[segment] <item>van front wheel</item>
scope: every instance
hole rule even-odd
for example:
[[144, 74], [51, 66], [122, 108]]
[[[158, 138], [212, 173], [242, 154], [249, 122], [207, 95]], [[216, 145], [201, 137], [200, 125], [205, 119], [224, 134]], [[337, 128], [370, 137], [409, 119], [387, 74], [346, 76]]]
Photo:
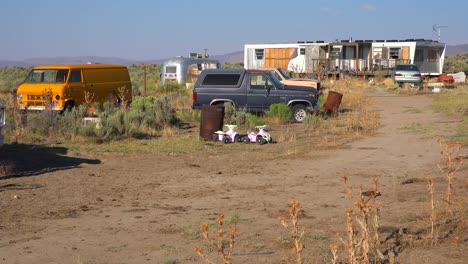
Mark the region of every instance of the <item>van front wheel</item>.
[[63, 112], [67, 111], [71, 111], [74, 107], [75, 105], [73, 101], [68, 101], [65, 105], [63, 109]]

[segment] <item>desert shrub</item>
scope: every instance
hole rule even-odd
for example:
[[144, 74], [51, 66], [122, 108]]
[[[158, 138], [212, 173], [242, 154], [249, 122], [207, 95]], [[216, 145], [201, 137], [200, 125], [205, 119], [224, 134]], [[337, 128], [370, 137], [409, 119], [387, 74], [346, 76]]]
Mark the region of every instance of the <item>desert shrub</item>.
[[161, 85], [157, 85], [157, 87], [156, 91], [160, 93], [167, 93], [176, 92], [180, 92], [186, 90], [185, 85], [181, 85], [176, 83], [168, 83]]
[[262, 117], [258, 115], [254, 114], [248, 114], [247, 116], [248, 124], [249, 128], [254, 128], [255, 126], [264, 125], [266, 124], [266, 120]]
[[164, 97], [157, 98], [154, 102], [154, 116], [156, 124], [156, 128], [162, 128], [166, 125], [174, 125], [178, 123], [178, 120], [176, 116], [175, 110], [172, 105], [169, 97], [167, 96], [162, 96]]
[[322, 116], [310, 114], [308, 113], [305, 118], [303, 122], [305, 126], [309, 128], [314, 127], [319, 127], [324, 121], [323, 117]]
[[12, 92], [16, 91], [17, 86], [25, 79], [28, 73], [31, 69], [31, 67], [25, 67], [15, 66], [13, 67], [0, 67], [0, 92]]
[[224, 123], [227, 124], [233, 124], [238, 126], [251, 127], [253, 126], [251, 121], [255, 119], [256, 116], [245, 111], [237, 111], [231, 103], [225, 103], [224, 106]]
[[235, 116], [237, 111], [235, 110], [234, 106], [230, 103], [224, 103], [224, 123], [227, 124], [234, 124], [235, 120]]
[[64, 111], [63, 115], [57, 117], [58, 126], [62, 135], [66, 138], [69, 139], [78, 135], [80, 130], [83, 126], [83, 117], [85, 117], [87, 113], [87, 107], [83, 105], [79, 105], [81, 106], [75, 107], [68, 111]]
[[283, 122], [285, 122], [289, 121], [292, 115], [292, 113], [290, 107], [283, 103], [276, 103], [278, 104], [274, 104], [270, 105], [270, 109], [269, 116], [270, 117], [277, 119]]
[[146, 112], [144, 111], [151, 110], [154, 108], [154, 102], [155, 98], [151, 96], [144, 97], [140, 96], [133, 97], [133, 98], [131, 106], [132, 110], [141, 111]]
[[30, 113], [27, 117], [26, 130], [31, 132], [32, 134], [36, 134], [36, 136], [43, 137], [49, 137], [54, 130], [57, 124], [57, 118], [58, 113], [50, 110], [45, 110], [38, 113]]

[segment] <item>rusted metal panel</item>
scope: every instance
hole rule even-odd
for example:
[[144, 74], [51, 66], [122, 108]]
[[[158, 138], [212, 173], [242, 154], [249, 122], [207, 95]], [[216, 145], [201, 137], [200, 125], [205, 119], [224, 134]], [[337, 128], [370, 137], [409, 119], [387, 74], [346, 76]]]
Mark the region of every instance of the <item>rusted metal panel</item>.
[[292, 55], [296, 49], [297, 48], [269, 48], [265, 49], [265, 61], [264, 66], [267, 67], [280, 67], [286, 70], [288, 69], [288, 65]]

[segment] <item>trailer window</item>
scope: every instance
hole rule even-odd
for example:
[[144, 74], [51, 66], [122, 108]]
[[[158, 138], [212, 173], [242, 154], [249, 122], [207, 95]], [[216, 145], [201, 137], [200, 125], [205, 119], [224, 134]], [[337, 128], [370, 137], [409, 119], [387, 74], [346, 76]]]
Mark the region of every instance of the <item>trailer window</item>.
[[300, 50], [299, 54], [301, 55], [305, 55], [306, 51], [305, 53], [305, 48], [300, 48]]
[[166, 66], [166, 73], [173, 74], [177, 73], [176, 72], [177, 67], [175, 66]]
[[234, 86], [238, 84], [240, 78], [240, 74], [207, 74], [204, 79], [202, 83], [203, 86], [207, 85], [208, 86]]
[[393, 59], [399, 59], [400, 57], [400, 52], [401, 48], [397, 47], [399, 48], [390, 48], [390, 58]]
[[264, 56], [264, 49], [255, 49], [255, 55], [257, 60], [262, 60]]

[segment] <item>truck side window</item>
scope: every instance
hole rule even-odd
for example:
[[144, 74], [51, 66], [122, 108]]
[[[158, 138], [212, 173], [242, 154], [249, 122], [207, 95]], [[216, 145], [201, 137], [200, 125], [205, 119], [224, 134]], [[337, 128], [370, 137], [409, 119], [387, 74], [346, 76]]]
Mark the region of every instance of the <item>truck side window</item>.
[[79, 70], [72, 70], [70, 76], [69, 82], [71, 83], [75, 83], [79, 82], [80, 83], [82, 82], [81, 71]]
[[265, 75], [257, 75], [253, 74], [250, 78], [250, 89], [257, 90], [266, 90], [267, 88], [271, 88], [270, 89], [274, 87], [271, 82], [267, 79]]

